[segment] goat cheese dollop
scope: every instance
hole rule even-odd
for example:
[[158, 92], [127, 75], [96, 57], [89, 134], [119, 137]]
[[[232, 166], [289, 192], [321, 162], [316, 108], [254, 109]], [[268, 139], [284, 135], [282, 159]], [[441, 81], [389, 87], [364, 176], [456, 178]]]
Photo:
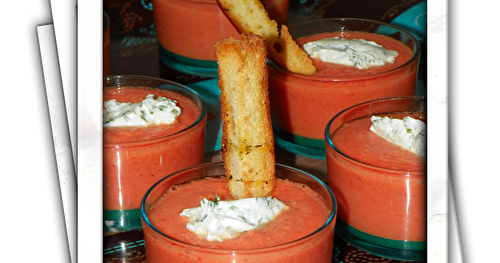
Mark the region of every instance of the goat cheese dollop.
[[177, 101], [162, 97], [156, 97], [150, 93], [142, 102], [136, 103], [125, 102], [123, 103], [118, 102], [114, 99], [106, 101], [104, 103], [105, 108], [103, 116], [103, 125], [106, 127], [129, 126], [147, 126], [153, 124], [173, 124], [181, 113], [181, 109], [177, 105]]
[[331, 38], [326, 38], [319, 40], [306, 43], [303, 47], [310, 57], [317, 57], [326, 62], [354, 66], [361, 69], [373, 66], [380, 66], [386, 63], [393, 63], [398, 55], [398, 51], [389, 50], [373, 41], [369, 41], [362, 39], [347, 39], [336, 37]]
[[374, 132], [383, 138], [390, 142], [398, 145], [405, 149], [409, 150], [422, 157], [426, 156], [426, 125], [423, 121], [406, 116], [402, 119], [395, 119], [387, 117], [382, 117], [372, 116], [371, 119], [372, 123], [370, 130]]
[[286, 204], [275, 198], [270, 197], [245, 198], [245, 199], [222, 201], [216, 196], [214, 201], [210, 201], [205, 198], [201, 202], [201, 207], [189, 208], [182, 211], [181, 216], [189, 217], [191, 220], [186, 227], [197, 234], [201, 238], [210, 241], [221, 241], [235, 237], [243, 232], [255, 229], [271, 221], [282, 211], [289, 208]]

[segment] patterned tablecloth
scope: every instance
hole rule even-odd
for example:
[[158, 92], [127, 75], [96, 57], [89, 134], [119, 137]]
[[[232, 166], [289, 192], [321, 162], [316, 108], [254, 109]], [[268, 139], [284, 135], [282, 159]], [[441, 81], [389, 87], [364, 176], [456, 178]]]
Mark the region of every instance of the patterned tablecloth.
[[[110, 17], [111, 42], [110, 46], [111, 56], [111, 74], [128, 74], [152, 76], [172, 80], [188, 86], [197, 85], [202, 88], [212, 86], [214, 79], [193, 76], [178, 72], [170, 68], [161, 62], [159, 55], [153, 18], [151, 0], [104, 0], [104, 10]], [[376, 1], [354, 0], [291, 0], [289, 24], [307, 20], [328, 17], [355, 17], [372, 19], [397, 24], [415, 34], [421, 42], [423, 53], [421, 57], [418, 81], [425, 91], [425, 53], [426, 47], [425, 16], [426, 2], [422, 0], [394, 0]], [[147, 262], [145, 253], [143, 236], [141, 231], [134, 231], [125, 233], [104, 233], [104, 262]], [[290, 153], [278, 147], [276, 147], [276, 162], [291, 165], [306, 171], [326, 182], [326, 161], [322, 159], [314, 159]], [[403, 262], [398, 260], [377, 257], [356, 248], [347, 243], [338, 236], [335, 236], [335, 242], [333, 262]], [[217, 145], [211, 145], [206, 157], [207, 162], [220, 161]], [[208, 109], [209, 122], [217, 119], [217, 104], [212, 109]], [[216, 127], [208, 136], [218, 136]], [[412, 19], [402, 19], [406, 15]], [[217, 96], [217, 94], [210, 94], [206, 96]]]

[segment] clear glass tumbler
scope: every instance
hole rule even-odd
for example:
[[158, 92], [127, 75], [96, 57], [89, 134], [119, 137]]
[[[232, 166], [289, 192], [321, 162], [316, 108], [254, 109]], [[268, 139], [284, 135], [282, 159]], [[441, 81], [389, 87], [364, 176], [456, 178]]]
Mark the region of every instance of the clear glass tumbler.
[[[153, 0], [153, 10], [161, 60], [168, 66], [181, 72], [193, 75], [207, 77], [218, 77], [217, 72], [218, 67], [215, 55], [215, 41], [226, 37], [232, 37], [236, 39], [240, 39], [240, 34], [223, 13], [215, 0]], [[264, 0], [263, 4], [267, 11], [271, 19], [276, 20], [280, 24], [287, 24], [288, 20], [289, 0]]]
[[391, 143], [371, 131], [371, 116], [385, 116], [401, 119], [406, 115], [426, 122], [426, 97], [410, 96], [408, 97], [394, 97], [370, 101], [355, 105], [344, 110], [331, 119], [325, 130], [327, 157], [328, 184], [338, 200], [339, 212], [336, 231], [341, 237], [354, 246], [373, 254], [392, 259], [414, 261], [424, 261], [426, 257], [426, 169], [425, 158]]
[[140, 102], [149, 94], [175, 99], [182, 112], [175, 124], [167, 125], [150, 125], [146, 127], [103, 127], [103, 186], [104, 230], [113, 232], [137, 230], [142, 228], [140, 213], [140, 203], [145, 193], [152, 185], [165, 176], [178, 170], [194, 165], [203, 163], [205, 154], [204, 149], [206, 118], [206, 105], [196, 92], [180, 84], [170, 81], [156, 78], [141, 76], [111, 76], [104, 77], [104, 101], [114, 99], [120, 102]]
[[293, 73], [285, 70], [271, 61], [269, 63], [269, 89], [272, 117], [276, 143], [281, 147], [291, 152], [310, 157], [322, 159], [326, 158], [324, 135], [324, 129], [329, 120], [340, 111], [355, 104], [370, 100], [387, 97], [416, 95], [416, 80], [420, 50], [420, 44], [414, 36], [402, 29], [386, 23], [370, 20], [349, 18], [343, 19], [334, 18], [308, 21], [289, 26], [292, 37], [297, 40], [304, 38], [316, 37], [320, 38], [338, 36], [344, 38], [361, 38], [374, 41], [380, 44], [379, 40], [398, 47], [400, 53], [394, 64], [383, 68], [382, 72], [375, 72], [375, 67], [368, 69], [359, 69], [353, 66], [348, 69], [344, 68], [335, 75], [324, 75], [320, 71], [313, 75], [309, 76]]
[[[276, 164], [276, 177], [300, 184], [293, 188], [284, 187], [276, 193], [279, 186], [275, 189], [273, 196], [279, 199], [286, 193], [291, 196], [290, 189], [296, 189], [293, 194], [299, 197], [304, 202], [297, 201], [298, 206], [305, 203], [309, 204], [305, 195], [313, 196], [317, 205], [319, 213], [312, 212], [309, 216], [325, 217], [319, 220], [318, 228], [312, 227], [310, 232], [298, 238], [278, 244], [269, 241], [265, 246], [260, 244], [282, 235], [288, 231], [297, 231], [302, 225], [292, 223], [290, 228], [283, 226], [288, 224], [278, 224], [281, 228], [269, 230], [272, 234], [259, 235], [258, 238], [248, 238], [244, 243], [234, 240], [239, 244], [231, 243], [238, 249], [225, 247], [224, 242], [214, 241], [214, 245], [194, 245], [198, 240], [191, 242], [186, 240], [184, 232], [188, 231], [182, 221], [179, 228], [162, 225], [163, 221], [181, 221], [171, 216], [179, 216], [178, 208], [173, 208], [169, 204], [175, 202], [169, 195], [163, 195], [167, 191], [181, 191], [182, 185], [191, 183], [195, 181], [205, 183], [207, 178], [217, 178], [224, 181], [218, 183], [219, 187], [211, 185], [205, 189], [215, 189], [224, 188], [220, 192], [213, 190], [219, 196], [228, 191], [225, 187], [225, 172], [223, 163], [207, 163], [179, 171], [166, 177], [154, 185], [146, 194], [141, 205], [141, 214], [143, 221], [143, 228], [147, 261], [151, 263], [168, 262], [199, 262], [202, 258], [203, 262], [232, 263], [244, 262], [249, 263], [276, 262], [299, 263], [318, 262], [332, 263], [334, 232], [337, 206], [335, 197], [326, 185], [315, 177], [305, 172], [289, 166]], [[157, 200], [161, 200], [160, 209], [155, 207]], [[190, 191], [187, 195], [195, 195], [200, 191]], [[166, 229], [173, 232], [168, 234], [159, 229]], [[198, 204], [201, 199], [186, 197], [187, 200], [196, 199]], [[253, 245], [247, 245], [250, 243], [262, 245], [258, 248]], [[172, 215], [165, 217], [165, 210]], [[301, 220], [311, 220], [311, 218], [301, 218]], [[305, 205], [309, 207], [313, 205]]]

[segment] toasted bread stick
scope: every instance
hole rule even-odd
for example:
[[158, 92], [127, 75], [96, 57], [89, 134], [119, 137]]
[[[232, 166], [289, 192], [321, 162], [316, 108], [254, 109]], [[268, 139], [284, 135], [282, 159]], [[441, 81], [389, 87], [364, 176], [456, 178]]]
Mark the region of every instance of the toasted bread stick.
[[251, 33], [242, 35], [242, 41], [231, 38], [226, 38], [215, 42], [216, 56], [219, 65], [218, 69], [222, 120], [223, 126], [221, 154], [226, 172], [228, 190], [234, 199], [269, 196], [275, 187], [275, 164], [274, 141], [270, 112], [268, 89], [268, 71], [266, 63], [267, 59], [266, 45], [263, 37]]
[[282, 67], [292, 72], [307, 75], [311, 75], [315, 73], [316, 69], [308, 55], [292, 38], [286, 25], [281, 25], [281, 30], [279, 33], [276, 21], [270, 19], [262, 3], [258, 0], [217, 0], [220, 8], [240, 33], [248, 34], [251, 32], [259, 35], [265, 38], [268, 52], [270, 57], [278, 63]]

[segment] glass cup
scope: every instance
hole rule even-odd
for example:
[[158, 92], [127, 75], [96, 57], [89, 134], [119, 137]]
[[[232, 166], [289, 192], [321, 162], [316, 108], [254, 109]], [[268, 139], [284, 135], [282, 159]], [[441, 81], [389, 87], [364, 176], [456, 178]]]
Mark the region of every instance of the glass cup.
[[[228, 19], [223, 13], [215, 0], [153, 0], [153, 12], [157, 34], [160, 56], [162, 61], [168, 66], [181, 72], [193, 75], [205, 77], [218, 77], [217, 71], [218, 65], [215, 56], [215, 49], [214, 45], [216, 40], [226, 37], [232, 37], [236, 39], [240, 39], [240, 35]], [[289, 0], [264, 0], [263, 3], [271, 19], [275, 20], [280, 24], [287, 24], [288, 20]]]
[[[326, 126], [325, 135], [327, 147], [327, 162], [328, 184], [337, 198], [339, 206], [336, 233], [352, 245], [372, 254], [392, 259], [414, 261], [424, 261], [426, 257], [426, 178], [425, 161], [408, 151], [401, 149], [382, 150], [378, 152], [373, 149], [384, 149], [395, 146], [381, 138], [374, 145], [374, 136], [379, 136], [369, 130], [371, 123], [370, 116], [404, 116], [412, 114], [420, 117], [425, 123], [426, 109], [426, 97], [410, 96], [380, 99], [357, 104], [340, 112]], [[361, 127], [348, 129], [343, 135], [337, 132], [339, 127]], [[358, 141], [354, 138], [365, 138]]]
[[409, 54], [402, 65], [380, 73], [370, 74], [365, 74], [354, 68], [353, 72], [358, 75], [332, 76], [328, 77], [313, 75], [309, 76], [293, 73], [285, 70], [271, 61], [269, 63], [269, 90], [274, 133], [276, 143], [281, 147], [293, 153], [315, 158], [326, 159], [324, 136], [324, 128], [331, 117], [349, 106], [369, 100], [386, 97], [415, 95], [417, 70], [420, 51], [419, 41], [408, 32], [389, 24], [370, 20], [350, 19], [323, 19], [308, 21], [289, 26], [290, 34], [296, 39], [326, 33], [339, 32], [340, 36], [347, 36], [353, 32], [374, 33], [387, 36], [401, 42], [410, 49], [413, 55]]
[[[169, 125], [153, 125], [131, 129], [127, 128], [103, 127], [103, 187], [104, 231], [116, 232], [137, 230], [142, 228], [140, 213], [140, 205], [142, 197], [153, 184], [165, 176], [183, 168], [202, 163], [204, 159], [204, 150], [206, 115], [206, 105], [196, 92], [180, 84], [163, 79], [141, 76], [118, 76], [113, 75], [104, 77], [104, 101], [114, 98], [119, 102], [140, 102], [149, 94], [175, 99], [182, 112], [175, 124]], [[163, 129], [167, 126], [167, 130]]]
[[[333, 241], [337, 206], [335, 198], [330, 189], [322, 182], [310, 174], [289, 166], [276, 164], [276, 177], [286, 179], [309, 186], [326, 205], [328, 217], [322, 226], [313, 232], [300, 238], [284, 244], [279, 244], [260, 248], [232, 249], [210, 248], [193, 244], [170, 236], [160, 231], [158, 226], [150, 221], [150, 208], [167, 190], [175, 188], [179, 184], [189, 183], [190, 181], [210, 177], [222, 177], [225, 183], [225, 172], [223, 163], [207, 163], [182, 170], [165, 177], [148, 190], [141, 204], [141, 214], [143, 221], [143, 229], [147, 261], [151, 263], [166, 262], [199, 262], [200, 258], [205, 262], [209, 263], [213, 262], [222, 263], [229, 262], [233, 263], [244, 262], [249, 263], [272, 262], [303, 263], [312, 262], [316, 263], [320, 262], [331, 263], [333, 254]], [[302, 194], [300, 185], [296, 191], [298, 195]], [[165, 201], [171, 201], [167, 195]], [[300, 227], [300, 224], [292, 227], [295, 228]], [[279, 230], [272, 233], [281, 233]], [[280, 199], [277, 193], [276, 198]]]

